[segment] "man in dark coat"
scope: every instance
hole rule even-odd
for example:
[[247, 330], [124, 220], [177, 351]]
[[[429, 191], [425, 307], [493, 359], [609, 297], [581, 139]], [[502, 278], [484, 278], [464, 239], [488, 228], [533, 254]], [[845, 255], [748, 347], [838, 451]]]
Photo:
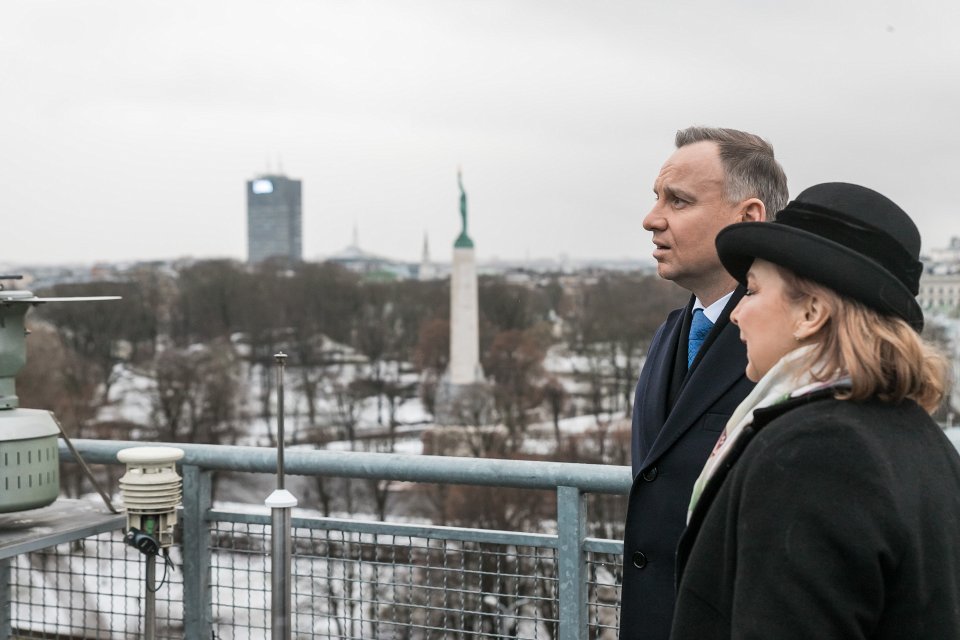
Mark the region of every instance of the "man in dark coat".
[[669, 635], [675, 596], [675, 550], [684, 527], [692, 487], [729, 416], [753, 386], [745, 377], [746, 356], [737, 328], [727, 321], [743, 292], [719, 262], [714, 243], [719, 230], [736, 222], [766, 220], [787, 203], [786, 178], [769, 144], [755, 135], [730, 129], [693, 127], [677, 132], [676, 150], [663, 166], [654, 184], [656, 203], [642, 223], [652, 234], [659, 275], [692, 292], [687, 308], [673, 311], [656, 333], [639, 378], [633, 411], [632, 460], [634, 478], [626, 517], [620, 619], [620, 640], [665, 640]]

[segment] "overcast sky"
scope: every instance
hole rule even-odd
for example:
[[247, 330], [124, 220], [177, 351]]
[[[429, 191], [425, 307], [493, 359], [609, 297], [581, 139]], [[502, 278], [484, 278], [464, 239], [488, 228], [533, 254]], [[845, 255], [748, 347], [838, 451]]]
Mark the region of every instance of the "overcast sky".
[[6, 0], [0, 21], [0, 207], [5, 235], [0, 263], [45, 263], [246, 256], [245, 181], [270, 170], [303, 180], [304, 257], [319, 258], [348, 246], [355, 224], [364, 250], [416, 260], [427, 232], [434, 259], [446, 260], [459, 229], [457, 167], [461, 165], [470, 202], [470, 229], [480, 259], [539, 257], [646, 258], [653, 247], [640, 221], [652, 203], [652, 181], [671, 150], [674, 131], [694, 123], [752, 130], [772, 142], [789, 178], [791, 195], [816, 182], [839, 180], [863, 183], [891, 197], [916, 219], [927, 247], [943, 246], [960, 231], [960, 2], [837, 1], [767, 2], [437, 1], [258, 1]]

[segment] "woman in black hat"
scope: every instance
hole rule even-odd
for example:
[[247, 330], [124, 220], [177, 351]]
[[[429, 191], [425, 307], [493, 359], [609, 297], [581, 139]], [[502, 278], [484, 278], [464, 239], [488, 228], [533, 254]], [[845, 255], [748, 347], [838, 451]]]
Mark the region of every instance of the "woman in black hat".
[[678, 548], [678, 597], [671, 638], [675, 640], [721, 638], [794, 639], [960, 639], [960, 456], [928, 414], [939, 404], [945, 389], [945, 362], [918, 336], [924, 318], [916, 300], [921, 270], [919, 233], [910, 218], [893, 202], [868, 188], [831, 182], [806, 189], [770, 223], [742, 223], [726, 228], [716, 238], [719, 255], [726, 268], [748, 291], [731, 316], [748, 348], [747, 376], [758, 383], [729, 421], [694, 488], [687, 528]]

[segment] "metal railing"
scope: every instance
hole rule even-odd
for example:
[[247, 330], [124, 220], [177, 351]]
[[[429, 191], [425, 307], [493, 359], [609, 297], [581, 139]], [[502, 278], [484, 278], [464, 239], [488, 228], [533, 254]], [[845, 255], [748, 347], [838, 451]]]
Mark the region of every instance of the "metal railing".
[[[617, 638], [621, 541], [587, 537], [586, 494], [627, 494], [631, 481], [629, 468], [600, 465], [287, 449], [285, 464], [287, 474], [545, 490], [556, 492], [556, 533], [538, 533], [317, 517], [293, 519], [292, 606], [290, 625], [294, 638], [384, 639], [471, 638], [526, 638], [569, 640]], [[175, 444], [186, 452], [182, 462], [183, 490], [182, 537], [172, 554], [179, 571], [168, 572], [157, 600], [158, 638], [267, 638], [270, 634], [270, 514], [212, 509], [211, 475], [217, 471], [272, 473], [277, 469], [276, 451], [260, 448]], [[6, 566], [9, 602], [0, 615], [15, 638], [139, 638], [142, 581], [138, 553], [125, 545], [119, 532], [20, 556]], [[87, 463], [115, 465], [117, 450], [142, 443], [85, 440], [74, 442]], [[70, 461], [70, 453], [61, 444], [61, 459]]]

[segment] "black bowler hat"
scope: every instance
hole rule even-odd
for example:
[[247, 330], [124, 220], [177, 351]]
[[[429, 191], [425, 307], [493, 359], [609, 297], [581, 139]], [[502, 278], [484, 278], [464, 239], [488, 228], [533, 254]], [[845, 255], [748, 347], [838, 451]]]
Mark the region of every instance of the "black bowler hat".
[[888, 198], [868, 188], [848, 183], [824, 183], [806, 189], [777, 214], [776, 221], [740, 223], [723, 228], [715, 240], [722, 265], [741, 283], [745, 283], [747, 271], [756, 257], [784, 267], [801, 277], [820, 283], [885, 315], [892, 315], [903, 319], [919, 332], [923, 327], [924, 317], [916, 298], [923, 266], [919, 259], [921, 240], [915, 224], [903, 210]]

